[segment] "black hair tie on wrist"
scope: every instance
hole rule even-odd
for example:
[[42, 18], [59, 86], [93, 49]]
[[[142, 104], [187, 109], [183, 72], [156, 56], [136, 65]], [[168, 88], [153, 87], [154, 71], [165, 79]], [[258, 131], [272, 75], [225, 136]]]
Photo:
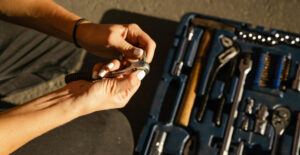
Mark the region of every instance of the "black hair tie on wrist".
[[78, 26], [81, 22], [88, 20], [84, 18], [80, 18], [82, 19], [77, 20], [75, 24], [73, 29], [73, 33], [72, 38], [73, 36], [73, 43], [77, 46], [75, 47], [81, 48], [81, 47], [78, 43], [76, 38], [76, 34]]

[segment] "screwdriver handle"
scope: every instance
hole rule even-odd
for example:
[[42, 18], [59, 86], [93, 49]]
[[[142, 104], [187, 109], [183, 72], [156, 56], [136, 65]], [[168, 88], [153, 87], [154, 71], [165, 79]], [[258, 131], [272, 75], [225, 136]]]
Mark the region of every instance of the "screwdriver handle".
[[183, 100], [180, 108], [178, 114], [176, 122], [180, 125], [187, 127], [189, 122], [191, 113], [194, 103], [196, 96], [196, 89], [199, 73], [201, 66], [201, 62], [198, 58], [195, 63], [191, 75], [190, 73], [190, 78], [186, 87], [186, 91], [185, 91]]

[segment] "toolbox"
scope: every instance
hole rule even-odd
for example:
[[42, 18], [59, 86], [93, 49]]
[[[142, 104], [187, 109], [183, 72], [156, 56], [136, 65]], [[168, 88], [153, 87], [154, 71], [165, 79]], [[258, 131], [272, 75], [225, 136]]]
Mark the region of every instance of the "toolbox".
[[173, 154], [229, 155], [234, 154], [242, 155], [246, 154], [273, 155], [299, 155], [300, 140], [300, 35], [273, 29], [266, 29], [260, 26], [255, 27], [250, 24], [212, 17], [195, 13], [189, 13], [184, 16], [178, 26], [172, 48], [170, 49], [163, 76], [158, 86], [148, 117], [147, 121], [136, 148], [136, 153], [148, 155]]

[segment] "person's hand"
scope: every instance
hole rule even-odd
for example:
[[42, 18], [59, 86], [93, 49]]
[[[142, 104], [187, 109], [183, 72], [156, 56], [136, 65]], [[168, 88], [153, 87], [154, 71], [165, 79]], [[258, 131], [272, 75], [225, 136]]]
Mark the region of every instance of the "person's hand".
[[88, 22], [83, 22], [78, 26], [77, 33], [77, 38], [79, 45], [86, 49], [89, 52], [95, 55], [110, 58], [115, 58], [121, 54], [128, 58], [134, 59], [141, 58], [144, 50], [146, 51], [146, 60], [149, 64], [152, 60], [156, 46], [155, 42], [137, 25], [135, 24], [120, 25], [116, 24], [111, 25], [103, 24], [96, 24]]
[[[130, 99], [138, 89], [140, 85], [141, 81], [145, 76], [145, 71], [137, 71], [125, 76], [121, 76], [113, 78], [105, 78], [91, 82], [81, 80], [72, 82], [63, 88], [67, 90], [71, 94], [73, 102], [83, 106], [84, 115], [92, 112], [111, 109], [120, 108], [124, 107]], [[117, 60], [113, 60], [108, 64], [104, 65], [103, 63], [99, 63], [94, 66], [93, 72], [100, 72], [104, 70], [107, 72], [99, 74], [105, 76], [111, 71], [117, 70], [120, 66], [120, 62]], [[98, 73], [96, 79], [101, 78]]]

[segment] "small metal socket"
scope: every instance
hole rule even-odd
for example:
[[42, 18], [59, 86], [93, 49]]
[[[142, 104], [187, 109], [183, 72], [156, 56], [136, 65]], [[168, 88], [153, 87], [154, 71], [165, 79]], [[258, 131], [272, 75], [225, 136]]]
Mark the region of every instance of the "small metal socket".
[[253, 112], [253, 107], [255, 102], [253, 98], [249, 98], [248, 97], [247, 102], [245, 109], [245, 112], [246, 114], [251, 115]]
[[268, 107], [266, 105], [262, 104], [260, 108], [257, 112], [256, 119], [255, 123], [254, 132], [255, 133], [262, 135], [265, 135], [266, 129], [268, 123], [267, 118], [269, 116]]

